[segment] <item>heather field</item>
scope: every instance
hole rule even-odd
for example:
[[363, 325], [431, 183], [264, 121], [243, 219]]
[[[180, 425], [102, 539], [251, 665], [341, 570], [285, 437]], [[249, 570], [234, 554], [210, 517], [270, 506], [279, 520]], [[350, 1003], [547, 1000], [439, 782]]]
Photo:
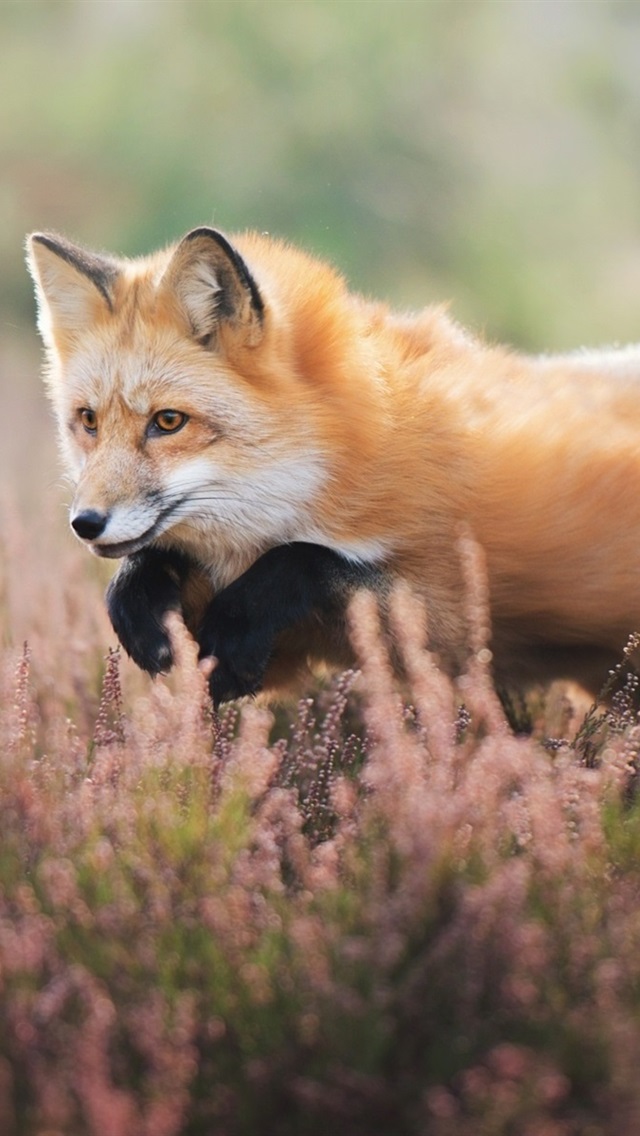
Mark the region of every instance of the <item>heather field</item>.
[[[170, 678], [150, 682], [117, 654], [102, 606], [99, 567], [65, 534], [31, 534], [8, 508], [3, 511], [0, 814], [0, 1130], [4, 1136], [313, 1136], [330, 1131], [347, 1136], [623, 1136], [637, 1131], [640, 1120], [640, 811], [634, 779], [640, 735], [634, 708], [635, 681], [621, 667], [612, 712], [588, 715], [559, 691], [512, 710], [526, 736], [510, 728], [489, 683], [481, 562], [472, 544], [461, 546], [469, 584], [469, 668], [454, 688], [423, 649], [424, 615], [403, 592], [394, 599], [392, 624], [408, 677], [401, 690], [392, 677], [375, 610], [365, 597], [352, 612], [360, 668], [289, 708], [230, 707], [214, 719], [197, 675], [193, 647], [177, 622], [173, 628], [181, 664]], [[28, 643], [14, 641], [17, 626], [30, 628]]]

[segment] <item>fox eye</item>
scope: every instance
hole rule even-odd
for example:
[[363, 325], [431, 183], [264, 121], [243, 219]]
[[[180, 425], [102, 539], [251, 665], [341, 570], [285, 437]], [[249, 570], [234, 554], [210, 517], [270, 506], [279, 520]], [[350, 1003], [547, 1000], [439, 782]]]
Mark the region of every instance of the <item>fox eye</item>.
[[158, 432], [164, 434], [174, 433], [181, 429], [187, 421], [188, 417], [185, 413], [170, 409], [166, 409], [158, 412], [154, 415], [151, 424], [152, 432]]
[[88, 408], [82, 408], [79, 412], [79, 417], [83, 427], [88, 434], [95, 435], [97, 432], [97, 417], [95, 412]]

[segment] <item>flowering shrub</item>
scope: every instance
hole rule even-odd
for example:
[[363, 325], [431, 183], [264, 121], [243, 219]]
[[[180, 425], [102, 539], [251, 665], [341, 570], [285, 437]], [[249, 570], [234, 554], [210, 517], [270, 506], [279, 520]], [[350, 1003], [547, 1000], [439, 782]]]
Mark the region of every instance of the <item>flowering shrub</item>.
[[469, 573], [470, 660], [466, 675], [452, 685], [424, 649], [424, 614], [407, 593], [395, 595], [391, 621], [407, 678], [401, 688], [392, 675], [374, 604], [364, 595], [353, 608], [353, 633], [361, 667], [285, 715], [249, 705], [211, 716], [190, 642], [176, 620], [172, 629], [180, 662], [174, 676], [151, 684], [113, 650], [102, 607], [100, 570], [73, 549], [25, 557], [19, 527], [7, 517], [0, 580], [3, 647], [0, 668], [0, 1133], [18, 1136], [340, 1136], [623, 1136], [640, 1124], [640, 807], [635, 800], [635, 771], [640, 735], [631, 682], [625, 680], [611, 711], [591, 714], [581, 732], [566, 699], [531, 709], [532, 737], [514, 736], [491, 686], [482, 579], [471, 543], [463, 545]]

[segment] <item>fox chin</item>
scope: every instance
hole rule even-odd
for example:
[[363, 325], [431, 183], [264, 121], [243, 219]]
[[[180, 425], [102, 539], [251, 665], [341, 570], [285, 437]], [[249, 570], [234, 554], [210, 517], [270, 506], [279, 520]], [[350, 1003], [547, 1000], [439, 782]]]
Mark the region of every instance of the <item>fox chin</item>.
[[231, 237], [201, 226], [176, 243], [148, 257], [127, 259], [86, 250], [56, 234], [34, 233], [28, 239], [28, 261], [38, 301], [38, 325], [48, 354], [45, 380], [57, 418], [62, 456], [75, 487], [69, 522], [77, 537], [97, 556], [123, 560], [108, 589], [107, 605], [115, 631], [134, 661], [154, 675], [173, 662], [164, 619], [169, 610], [181, 611], [205, 658], [216, 657], [209, 683], [214, 701], [297, 686], [316, 662], [342, 667], [352, 662], [346, 614], [354, 590], [372, 588], [383, 602], [394, 582], [403, 579], [424, 599], [429, 614], [429, 645], [452, 676], [464, 667], [469, 643], [457, 536], [464, 524], [486, 553], [495, 677], [498, 685], [523, 685], [568, 677], [596, 692], [640, 620], [640, 346], [534, 358], [486, 343], [460, 329], [441, 305], [408, 315], [352, 293], [334, 268], [281, 241], [254, 232]]

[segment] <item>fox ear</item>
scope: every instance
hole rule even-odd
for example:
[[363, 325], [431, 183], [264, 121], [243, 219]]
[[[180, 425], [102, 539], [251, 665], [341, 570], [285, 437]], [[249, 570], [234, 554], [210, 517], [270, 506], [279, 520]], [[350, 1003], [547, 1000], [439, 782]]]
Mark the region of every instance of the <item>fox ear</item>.
[[84, 250], [61, 237], [42, 233], [35, 233], [27, 238], [27, 263], [34, 281], [38, 306], [38, 326], [46, 346], [52, 347], [58, 334], [72, 334], [81, 330], [93, 321], [100, 311], [113, 310], [113, 288], [119, 273], [118, 265], [106, 258]]
[[164, 281], [175, 294], [188, 319], [195, 338], [208, 341], [225, 321], [241, 334], [244, 342], [251, 347], [261, 340], [264, 315], [264, 304], [258, 287], [240, 254], [219, 231], [207, 227], [200, 227], [189, 232], [178, 245], [165, 272]]

